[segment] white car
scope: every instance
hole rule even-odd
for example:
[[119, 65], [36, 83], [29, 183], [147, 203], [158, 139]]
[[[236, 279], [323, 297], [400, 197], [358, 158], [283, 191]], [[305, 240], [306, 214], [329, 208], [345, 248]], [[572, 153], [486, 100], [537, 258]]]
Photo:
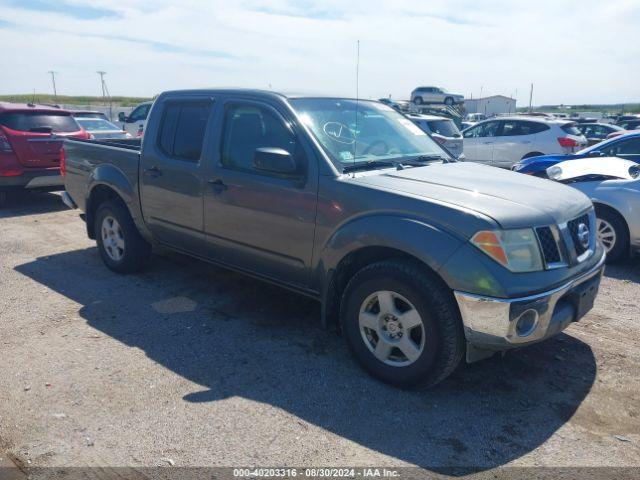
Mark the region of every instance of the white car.
[[587, 140], [578, 129], [574, 122], [543, 117], [523, 116], [511, 116], [485, 120], [463, 131], [464, 143], [464, 153], [466, 160], [495, 166], [503, 168], [510, 168], [516, 163], [525, 158], [551, 154], [571, 154], [587, 146]]
[[547, 169], [547, 175], [552, 179], [569, 185], [581, 191], [591, 199], [595, 207], [596, 217], [596, 235], [607, 251], [607, 258], [610, 263], [625, 258], [632, 251], [640, 251], [640, 195], [640, 166], [632, 161], [615, 157], [600, 157], [587, 159], [569, 160], [552, 166]]
[[444, 117], [430, 115], [408, 114], [406, 116], [423, 131], [427, 133], [437, 142], [444, 147], [456, 158], [460, 158], [463, 153], [463, 143], [462, 134], [452, 119]]
[[419, 87], [413, 90], [411, 94], [411, 102], [416, 105], [429, 104], [444, 104], [449, 106], [464, 103], [464, 97], [463, 95], [451, 93], [442, 88], [431, 86], [425, 86], [423, 87]]
[[118, 115], [118, 120], [122, 125], [122, 129], [135, 137], [142, 137], [144, 132], [148, 115], [153, 102], [145, 102], [136, 106], [132, 112], [127, 117], [122, 111]]

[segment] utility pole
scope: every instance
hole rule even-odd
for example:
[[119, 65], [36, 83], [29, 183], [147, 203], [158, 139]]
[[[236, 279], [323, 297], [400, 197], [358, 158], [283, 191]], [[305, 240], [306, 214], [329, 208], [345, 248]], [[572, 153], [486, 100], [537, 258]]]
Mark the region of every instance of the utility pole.
[[534, 86], [532, 82], [531, 84], [530, 95], [529, 110], [530, 114], [532, 111], [532, 104], [533, 90]]
[[53, 86], [54, 98], [57, 104], [57, 90], [56, 88], [55, 75], [58, 73], [54, 71], [48, 71], [48, 72], [51, 76], [52, 84]]
[[104, 79], [104, 75], [108, 72], [102, 71], [96, 71], [100, 77], [101, 86], [103, 101], [104, 104], [107, 105], [107, 100], [108, 98], [109, 112], [109, 119], [112, 120], [112, 106], [110, 96], [106, 82]]

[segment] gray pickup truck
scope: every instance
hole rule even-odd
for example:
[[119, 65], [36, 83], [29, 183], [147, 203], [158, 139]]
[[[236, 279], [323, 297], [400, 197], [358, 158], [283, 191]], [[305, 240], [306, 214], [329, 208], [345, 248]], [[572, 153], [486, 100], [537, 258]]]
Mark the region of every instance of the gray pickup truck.
[[277, 284], [321, 301], [323, 325], [341, 329], [358, 363], [379, 379], [403, 387], [428, 387], [446, 378], [466, 355], [467, 362], [546, 339], [583, 317], [594, 304], [606, 254], [596, 239], [594, 210], [588, 198], [574, 189], [556, 183], [477, 164], [457, 162], [407, 118], [379, 102], [340, 98], [292, 96], [253, 90], [199, 90], [162, 93], [153, 104], [142, 142], [66, 140], [64, 150], [65, 204], [82, 210], [89, 237], [97, 240], [98, 250], [106, 266], [119, 273], [135, 272], [147, 265], [154, 245], [161, 245]]

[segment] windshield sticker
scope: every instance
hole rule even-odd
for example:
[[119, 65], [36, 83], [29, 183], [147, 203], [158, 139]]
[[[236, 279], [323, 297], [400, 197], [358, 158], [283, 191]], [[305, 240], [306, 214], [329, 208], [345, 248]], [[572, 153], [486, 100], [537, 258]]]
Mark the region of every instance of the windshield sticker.
[[427, 134], [423, 131], [411, 121], [405, 118], [399, 118], [398, 121], [400, 123], [412, 133], [417, 136], [424, 136]]
[[340, 151], [339, 154], [343, 162], [344, 161], [352, 161], [354, 158], [354, 156], [352, 152], [350, 151]]

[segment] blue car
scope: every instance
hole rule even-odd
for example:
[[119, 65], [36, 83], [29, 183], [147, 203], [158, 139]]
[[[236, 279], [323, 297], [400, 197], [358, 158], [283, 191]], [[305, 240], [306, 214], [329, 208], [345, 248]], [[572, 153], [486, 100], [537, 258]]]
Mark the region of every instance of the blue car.
[[618, 157], [640, 163], [640, 132], [638, 133], [631, 133], [615, 137], [579, 151], [575, 154], [563, 155], [546, 155], [527, 158], [513, 165], [512, 170], [521, 173], [537, 176], [546, 177], [546, 169], [555, 164], [564, 161], [585, 158], [600, 157]]

